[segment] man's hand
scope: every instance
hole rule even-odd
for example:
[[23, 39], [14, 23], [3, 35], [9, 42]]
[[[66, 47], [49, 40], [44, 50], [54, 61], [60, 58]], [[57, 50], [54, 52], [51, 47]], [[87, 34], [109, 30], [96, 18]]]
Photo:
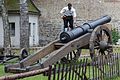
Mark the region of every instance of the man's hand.
[[77, 23], [75, 21], [73, 25], [75, 27], [77, 27]]
[[61, 16], [61, 19], [63, 19], [63, 16]]
[[66, 16], [62, 16], [62, 19], [66, 19]]

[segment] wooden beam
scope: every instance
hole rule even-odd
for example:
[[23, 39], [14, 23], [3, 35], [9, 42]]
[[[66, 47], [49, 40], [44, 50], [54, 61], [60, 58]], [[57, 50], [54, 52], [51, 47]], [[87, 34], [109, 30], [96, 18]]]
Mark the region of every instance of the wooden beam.
[[50, 69], [48, 68], [50, 67], [46, 67], [46, 68], [32, 71], [27, 72], [18, 74], [11, 75], [7, 76], [9, 75], [5, 76], [0, 77], [0, 80], [14, 80], [18, 79], [32, 76], [40, 74]]
[[91, 35], [91, 33], [88, 33], [84, 35], [74, 40], [73, 40], [66, 44], [64, 46], [57, 50], [51, 53], [49, 58], [45, 60], [47, 61], [43, 62], [43, 66], [46, 67], [53, 64], [54, 63], [55, 63], [61, 59], [65, 56], [70, 52], [74, 50], [82, 47], [89, 44], [89, 40]]

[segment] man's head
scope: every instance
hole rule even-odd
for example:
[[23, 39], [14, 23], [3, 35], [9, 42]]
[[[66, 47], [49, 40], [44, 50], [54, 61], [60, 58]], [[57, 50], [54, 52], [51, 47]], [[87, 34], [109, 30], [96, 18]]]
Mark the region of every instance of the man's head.
[[70, 3], [68, 3], [68, 9], [71, 10], [72, 4]]

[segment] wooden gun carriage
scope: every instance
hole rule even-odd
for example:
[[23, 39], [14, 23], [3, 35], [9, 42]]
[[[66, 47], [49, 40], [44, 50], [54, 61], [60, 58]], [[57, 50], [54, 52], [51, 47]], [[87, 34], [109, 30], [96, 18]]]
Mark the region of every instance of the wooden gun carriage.
[[[112, 46], [111, 32], [108, 28], [107, 23], [111, 21], [111, 17], [107, 16], [104, 16], [96, 20], [86, 23], [82, 24], [84, 25], [79, 26], [71, 31], [63, 32], [60, 34], [60, 39], [58, 40], [56, 40], [50, 43], [35, 53], [20, 61], [19, 63], [13, 64], [9, 65], [11, 64], [5, 66], [5, 71], [8, 72], [14, 72], [14, 73], [30, 71], [32, 70], [44, 68], [57, 62], [58, 61], [62, 60], [63, 61], [69, 61], [78, 59], [80, 56], [82, 48], [83, 49], [89, 49], [91, 58], [95, 56], [102, 55], [107, 55], [112, 53]], [[37, 62], [41, 59], [45, 59], [40, 63]], [[44, 58], [45, 57], [47, 58]]]

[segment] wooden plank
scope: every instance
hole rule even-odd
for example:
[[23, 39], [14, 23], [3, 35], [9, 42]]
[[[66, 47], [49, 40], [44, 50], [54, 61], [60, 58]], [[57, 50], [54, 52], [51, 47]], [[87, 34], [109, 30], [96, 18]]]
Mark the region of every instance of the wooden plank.
[[57, 40], [53, 42], [43, 48], [35, 53], [36, 54], [33, 54], [24, 59], [25, 60], [20, 61], [20, 64], [22, 64], [24, 68], [25, 67], [26, 67], [34, 63], [44, 57], [49, 54], [53, 51], [55, 50], [54, 43], [55, 43], [59, 40]]
[[59, 80], [65, 80], [63, 79], [64, 77], [64, 72], [65, 64], [63, 64], [62, 67], [61, 75], [61, 79]]
[[72, 80], [74, 80], [74, 75], [75, 69], [75, 65], [73, 65], [72, 70], [72, 75], [71, 76]]
[[55, 43], [55, 46], [64, 46], [66, 44], [64, 43]]
[[55, 45], [54, 45], [56, 49], [58, 49], [65, 45], [65, 43], [55, 43]]
[[[55, 43], [58, 43], [59, 45], [58, 41], [60, 40], [57, 40], [53, 42], [52, 42], [40, 50], [34, 54], [31, 55], [24, 59], [25, 60], [20, 61], [20, 65], [19, 63], [17, 64], [12, 65], [12, 67], [13, 68], [19, 68], [17, 67], [21, 68], [24, 68], [33, 64], [37, 61], [49, 54], [50, 54], [50, 55], [47, 60], [44, 61], [42, 65], [44, 66], [42, 67], [48, 67], [48, 66], [53, 64], [54, 63], [55, 63], [65, 56], [68, 55], [66, 54], [74, 50], [82, 47], [89, 44], [89, 41], [91, 33], [88, 33], [80, 37], [65, 44], [64, 46], [57, 50], [55, 48]], [[10, 67], [11, 68], [10, 66], [7, 66], [6, 69], [8, 70], [10, 69], [11, 71]], [[32, 67], [31, 67], [32, 69], [29, 68], [29, 70], [33, 70], [36, 68]], [[38, 65], [37, 68], [40, 68]]]
[[11, 69], [16, 68], [20, 68], [20, 64], [18, 63], [15, 64], [5, 65], [5, 72], [15, 72]]
[[55, 63], [65, 56], [68, 55], [66, 54], [76, 49], [86, 45], [89, 44], [89, 39], [91, 34], [89, 33], [86, 34], [74, 40], [69, 42], [69, 43], [66, 44], [62, 47], [56, 51], [51, 53], [52, 57], [51, 55], [44, 63], [43, 61], [43, 66], [46, 67], [53, 64], [54, 63]]
[[71, 80], [71, 76], [72, 70], [72, 64], [70, 64], [70, 67], [68, 76], [68, 80]]
[[[56, 40], [47, 45], [43, 48], [42, 48], [34, 54], [31, 55], [21, 61], [19, 62], [21, 63], [11, 64], [13, 65], [8, 65], [5, 67], [5, 71], [8, 72], [12, 72], [12, 68], [19, 68], [17, 67], [21, 68], [24, 67], [22, 68], [29, 66], [33, 64], [37, 61], [44, 57], [50, 53], [55, 50], [54, 43], [58, 42], [58, 40]], [[39, 66], [38, 68], [40, 68]], [[32, 70], [33, 70], [33, 69], [32, 68]]]
[[4, 76], [0, 77], [0, 80], [14, 80], [18, 79], [32, 76], [37, 75], [49, 70], [49, 67], [47, 67], [47, 68], [36, 70], [28, 72], [27, 72], [20, 74], [16, 74]]
[[59, 62], [58, 67], [58, 72], [57, 70], [58, 75], [57, 76], [57, 80], [60, 80], [60, 70], [61, 64]]
[[66, 64], [65, 75], [65, 80], [69, 80], [67, 78], [69, 70], [68, 71], [69, 67], [68, 69], [69, 64]]
[[78, 75], [78, 65], [76, 65], [75, 72], [76, 73], [75, 76], [75, 80], [77, 80], [77, 75], [78, 77], [77, 73]]
[[51, 73], [52, 75], [52, 66], [49, 66], [48, 76], [48, 80], [51, 80], [51, 75], [52, 77]]
[[56, 80], [56, 64], [54, 65], [53, 76], [53, 80]]

